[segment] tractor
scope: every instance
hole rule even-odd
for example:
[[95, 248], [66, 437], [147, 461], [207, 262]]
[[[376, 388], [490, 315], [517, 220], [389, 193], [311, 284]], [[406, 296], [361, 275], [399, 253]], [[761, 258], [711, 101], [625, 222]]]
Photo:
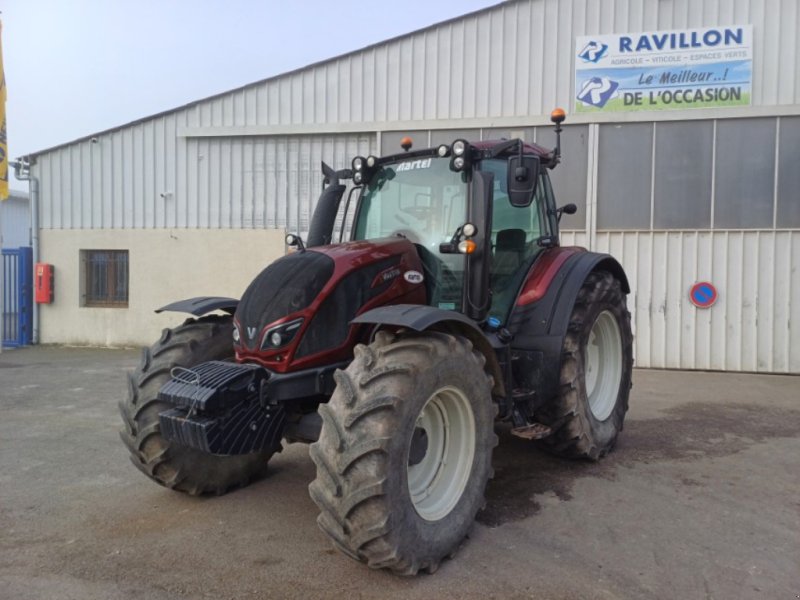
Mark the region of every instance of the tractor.
[[130, 376], [128, 397], [120, 405], [124, 426], [121, 434], [135, 466], [156, 483], [189, 494], [221, 494], [260, 478], [282, 443], [307, 442], [317, 472], [308, 492], [319, 509], [318, 525], [340, 551], [370, 567], [407, 575], [433, 571], [462, 544], [485, 500], [498, 424], [547, 451], [565, 457], [598, 460], [611, 450], [623, 425], [632, 381], [632, 336], [625, 296], [631, 291], [622, 266], [611, 256], [558, 245], [561, 214], [576, 212], [574, 203], [557, 207], [548, 174], [560, 162], [562, 109], [552, 112], [557, 142], [552, 150], [519, 139], [471, 142], [463, 139], [419, 151], [407, 137], [396, 155], [355, 157], [348, 168], [336, 170], [323, 163], [324, 184], [306, 236], [287, 234], [288, 253], [262, 269], [240, 298], [204, 297], [175, 302], [156, 311], [188, 312], [191, 317], [144, 350], [140, 366]]

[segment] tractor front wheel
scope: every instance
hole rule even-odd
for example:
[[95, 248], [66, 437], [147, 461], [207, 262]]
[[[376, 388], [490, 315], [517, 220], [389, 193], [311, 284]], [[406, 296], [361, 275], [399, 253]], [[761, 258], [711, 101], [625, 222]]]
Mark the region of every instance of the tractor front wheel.
[[128, 376], [128, 397], [118, 405], [125, 425], [119, 434], [130, 452], [133, 464], [153, 481], [171, 489], [197, 495], [206, 493], [221, 494], [232, 488], [241, 487], [264, 474], [272, 452], [266, 452], [235, 456], [216, 456], [166, 440], [160, 433], [159, 413], [174, 407], [157, 397], [159, 390], [170, 378], [173, 367], [189, 368], [202, 362], [232, 359], [234, 355], [231, 338], [232, 316], [209, 316], [198, 319], [190, 319], [178, 327], [164, 330], [160, 339], [151, 348], [144, 348], [140, 366]]
[[573, 309], [563, 344], [559, 394], [537, 412], [536, 419], [551, 427], [554, 433], [538, 442], [544, 449], [562, 456], [598, 460], [610, 451], [623, 427], [631, 385], [632, 367], [632, 339], [630, 319], [620, 281], [606, 271], [596, 271], [589, 275], [580, 290]]
[[396, 336], [380, 331], [371, 346], [356, 346], [354, 360], [345, 371], [336, 372], [337, 389], [329, 402], [318, 407], [324, 423], [319, 441], [309, 450], [318, 470], [316, 478], [309, 487], [311, 497], [321, 510], [317, 523], [341, 551], [373, 568], [386, 568], [403, 575], [413, 575], [422, 570], [434, 572], [443, 558], [454, 553], [468, 532], [479, 509], [483, 506], [485, 487], [491, 475], [491, 454], [498, 441], [493, 428], [496, 408], [491, 399], [491, 379], [484, 371], [485, 358], [465, 339], [437, 332]]

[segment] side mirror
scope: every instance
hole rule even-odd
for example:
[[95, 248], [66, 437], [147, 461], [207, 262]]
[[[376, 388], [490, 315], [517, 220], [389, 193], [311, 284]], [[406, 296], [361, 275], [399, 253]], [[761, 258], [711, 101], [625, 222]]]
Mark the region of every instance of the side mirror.
[[538, 158], [530, 156], [511, 156], [508, 161], [507, 184], [508, 194], [511, 204], [516, 207], [526, 207], [530, 205], [533, 199], [539, 177], [540, 169], [540, 163]]
[[558, 208], [556, 212], [559, 223], [563, 214], [572, 215], [577, 212], [577, 206], [573, 203], [569, 203], [559, 208]]

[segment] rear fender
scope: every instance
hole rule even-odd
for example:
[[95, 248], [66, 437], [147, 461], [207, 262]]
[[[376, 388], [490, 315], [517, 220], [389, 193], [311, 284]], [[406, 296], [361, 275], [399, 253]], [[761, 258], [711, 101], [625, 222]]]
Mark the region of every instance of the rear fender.
[[475, 322], [462, 314], [425, 305], [398, 304], [376, 308], [366, 312], [353, 319], [352, 324], [368, 324], [408, 328], [420, 332], [428, 330], [445, 332], [467, 338], [486, 359], [486, 369], [494, 380], [492, 394], [498, 396], [505, 396], [504, 380], [501, 368], [491, 342]]
[[232, 298], [224, 297], [196, 297], [171, 303], [155, 310], [156, 313], [167, 312], [175, 312], [188, 313], [193, 315], [199, 317], [216, 310], [220, 310], [233, 315], [240, 300]]
[[629, 283], [622, 267], [617, 260], [609, 255], [585, 251], [580, 248], [554, 248], [551, 252], [542, 266], [539, 260], [535, 262], [511, 312], [507, 327], [513, 335], [512, 352], [516, 353], [516, 360], [537, 371], [536, 382], [536, 404], [545, 402], [558, 392], [561, 357], [561, 351], [572, 311], [580, 289], [589, 274], [598, 270], [608, 271], [620, 281], [624, 293], [630, 293]]

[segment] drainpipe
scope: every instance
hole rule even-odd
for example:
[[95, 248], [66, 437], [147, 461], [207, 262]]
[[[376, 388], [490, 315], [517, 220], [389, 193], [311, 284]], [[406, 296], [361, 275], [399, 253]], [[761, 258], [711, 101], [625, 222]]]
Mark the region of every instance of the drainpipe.
[[[25, 158], [9, 164], [15, 169], [15, 177], [21, 181], [28, 181], [29, 185], [31, 220], [31, 237], [33, 260], [34, 265], [39, 261], [39, 180], [30, 174], [30, 169], [31, 163]], [[33, 311], [32, 344], [39, 344], [39, 305], [33, 302]]]

